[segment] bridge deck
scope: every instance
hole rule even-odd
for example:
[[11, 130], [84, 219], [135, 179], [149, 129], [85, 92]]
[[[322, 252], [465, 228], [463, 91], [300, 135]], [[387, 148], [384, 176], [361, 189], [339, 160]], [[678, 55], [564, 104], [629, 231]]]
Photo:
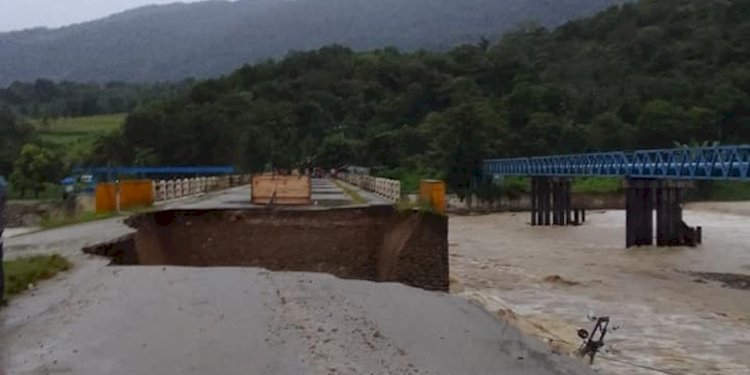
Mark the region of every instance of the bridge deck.
[[573, 177], [578, 176], [617, 176], [639, 178], [705, 180], [733, 180], [750, 181], [750, 144], [739, 146], [730, 146], [643, 150], [631, 152], [611, 152], [546, 156], [526, 158], [493, 159], [484, 161], [484, 173], [488, 175], [545, 176]]

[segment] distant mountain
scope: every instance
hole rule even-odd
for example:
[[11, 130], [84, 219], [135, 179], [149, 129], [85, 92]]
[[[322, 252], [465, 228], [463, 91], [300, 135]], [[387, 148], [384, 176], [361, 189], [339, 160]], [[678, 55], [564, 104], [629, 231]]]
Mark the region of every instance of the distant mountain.
[[0, 34], [0, 87], [15, 81], [28, 81], [40, 78], [81, 81], [142, 81], [175, 80], [187, 77], [206, 77], [229, 72], [243, 64], [266, 58], [284, 56], [289, 50], [307, 50], [334, 43], [345, 45], [357, 50], [394, 46], [404, 50], [425, 49], [444, 49], [463, 42], [476, 42], [482, 37], [492, 39], [524, 22], [534, 22], [547, 26], [556, 26], [568, 20], [586, 15], [623, 0], [244, 0], [234, 2], [218, 1], [143, 7], [94, 21], [57, 29], [34, 29]]

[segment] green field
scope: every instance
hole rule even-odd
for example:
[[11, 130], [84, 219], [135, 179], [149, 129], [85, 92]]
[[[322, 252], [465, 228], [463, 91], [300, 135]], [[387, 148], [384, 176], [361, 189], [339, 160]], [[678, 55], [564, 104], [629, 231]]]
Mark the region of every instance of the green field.
[[62, 118], [51, 120], [46, 124], [39, 120], [32, 121], [32, 125], [37, 129], [43, 141], [59, 145], [62, 147], [66, 160], [70, 162], [79, 160], [90, 152], [97, 138], [120, 128], [124, 122], [126, 114], [113, 114], [109, 115], [101, 115], [82, 117], [66, 118]]

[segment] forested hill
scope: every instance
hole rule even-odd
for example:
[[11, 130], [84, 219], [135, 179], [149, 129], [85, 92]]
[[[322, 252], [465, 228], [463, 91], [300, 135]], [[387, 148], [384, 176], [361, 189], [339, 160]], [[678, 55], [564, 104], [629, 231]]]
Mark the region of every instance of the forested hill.
[[139, 105], [151, 101], [169, 98], [188, 89], [193, 84], [189, 80], [173, 83], [131, 84], [120, 82], [109, 82], [105, 84], [89, 83], [78, 83], [65, 81], [57, 83], [43, 79], [38, 79], [31, 83], [14, 82], [6, 88], [0, 88], [0, 108], [5, 107], [15, 114], [25, 118], [50, 119], [61, 117], [75, 117], [129, 112]]
[[331, 166], [347, 162], [383, 167], [395, 175], [409, 171], [446, 176], [454, 188], [464, 186], [484, 156], [507, 156], [658, 147], [701, 142], [750, 143], [750, 0], [717, 1], [697, 0], [643, 0], [638, 3], [611, 8], [588, 19], [572, 22], [552, 31], [540, 28], [511, 33], [494, 45], [487, 43], [460, 46], [446, 53], [400, 53], [392, 49], [361, 53], [334, 46], [311, 52], [294, 54], [280, 61], [247, 66], [225, 78], [199, 83], [189, 94], [136, 111], [127, 120], [122, 134], [101, 140], [97, 154], [106, 161], [129, 163], [147, 154], [153, 162], [168, 164], [232, 163], [253, 171], [270, 164], [284, 168], [314, 156], [318, 164]]
[[291, 50], [311, 50], [334, 42], [359, 50], [396, 46], [404, 50], [426, 49], [445, 50], [463, 42], [476, 42], [483, 36], [492, 39], [521, 23], [532, 21], [551, 27], [625, 0], [242, 0], [234, 2], [219, 1], [144, 7], [95, 21], [53, 30], [39, 29], [0, 34], [0, 87], [15, 81], [32, 81], [38, 78], [84, 82], [130, 81], [135, 82], [178, 80], [188, 77], [209, 77], [228, 73], [246, 63], [284, 55]]

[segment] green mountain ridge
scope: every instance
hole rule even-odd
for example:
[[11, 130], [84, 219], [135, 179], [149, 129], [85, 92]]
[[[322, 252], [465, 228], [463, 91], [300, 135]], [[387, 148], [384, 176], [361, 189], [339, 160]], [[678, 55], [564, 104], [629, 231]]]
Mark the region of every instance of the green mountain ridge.
[[534, 27], [509, 34], [493, 45], [488, 42], [459, 46], [446, 53], [403, 53], [390, 49], [358, 53], [341, 46], [329, 46], [316, 51], [293, 54], [282, 60], [246, 66], [223, 78], [199, 82], [188, 94], [136, 110], [126, 121], [122, 134], [100, 140], [97, 162], [133, 163], [141, 152], [164, 164], [235, 164], [246, 170], [259, 170], [270, 164], [287, 169], [313, 157], [319, 165], [334, 166], [349, 162], [379, 167], [384, 174], [396, 176], [416, 170], [422, 175], [447, 178], [452, 188], [468, 188], [471, 178], [479, 173], [482, 159], [491, 156], [512, 156], [660, 147], [699, 142], [743, 143], [750, 142], [750, 0], [718, 1], [684, 0], [646, 0], [608, 9], [588, 19], [570, 22], [552, 31]]
[[622, 0], [283, 0], [231, 1], [211, 1], [143, 7], [94, 21], [55, 29], [41, 28], [0, 34], [0, 88], [14, 81], [32, 81], [39, 78], [85, 82], [125, 81], [130, 82], [173, 81], [191, 77], [206, 78], [228, 73], [244, 64], [283, 56], [291, 50], [310, 50], [334, 43], [346, 45], [356, 50], [366, 50], [391, 46], [406, 50], [426, 49], [446, 50], [460, 43], [479, 41], [480, 37], [494, 38], [524, 22], [534, 21], [546, 26], [558, 25], [570, 19], [586, 15]]

